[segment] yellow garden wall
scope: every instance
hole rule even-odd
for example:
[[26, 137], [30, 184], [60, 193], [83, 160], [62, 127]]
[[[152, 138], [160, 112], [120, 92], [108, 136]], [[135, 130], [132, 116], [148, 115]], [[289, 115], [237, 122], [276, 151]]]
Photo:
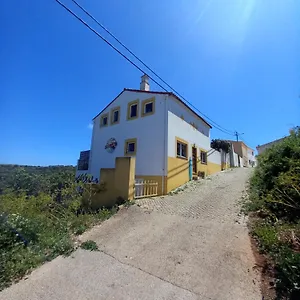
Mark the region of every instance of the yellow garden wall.
[[[88, 196], [90, 198], [89, 202], [93, 209], [105, 207], [110, 207], [116, 204], [119, 198], [126, 200], [134, 200], [135, 169], [135, 157], [117, 157], [115, 163], [115, 168], [104, 168], [100, 169], [100, 184], [92, 184], [92, 188], [95, 192], [94, 193], [86, 194], [84, 198], [85, 198], [84, 202], [86, 204]], [[100, 185], [104, 185], [105, 190], [100, 192], [95, 193], [99, 188]]]

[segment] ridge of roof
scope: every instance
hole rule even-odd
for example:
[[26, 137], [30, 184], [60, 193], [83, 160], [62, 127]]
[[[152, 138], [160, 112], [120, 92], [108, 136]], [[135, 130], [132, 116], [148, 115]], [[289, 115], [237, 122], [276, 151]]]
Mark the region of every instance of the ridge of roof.
[[194, 110], [182, 100], [175, 94], [172, 92], [153, 91], [147, 91], [135, 89], [124, 88], [115, 98], [98, 113], [92, 120], [93, 120], [96, 118], [109, 106], [125, 91], [137, 92], [141, 93], [156, 94], [162, 94], [169, 95], [174, 97], [187, 108], [192, 112], [199, 118], [207, 125], [211, 128], [213, 127], [202, 117]]
[[269, 145], [270, 144], [278, 142], [285, 139], [286, 138], [288, 137], [286, 135], [285, 137], [279, 138], [273, 141], [263, 144], [256, 146], [256, 148], [258, 148]]

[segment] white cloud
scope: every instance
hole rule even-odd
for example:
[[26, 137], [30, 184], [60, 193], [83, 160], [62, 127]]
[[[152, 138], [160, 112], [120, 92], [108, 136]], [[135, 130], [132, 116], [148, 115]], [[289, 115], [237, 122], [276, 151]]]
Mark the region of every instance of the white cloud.
[[90, 124], [86, 127], [91, 130], [93, 129], [93, 123], [88, 123]]

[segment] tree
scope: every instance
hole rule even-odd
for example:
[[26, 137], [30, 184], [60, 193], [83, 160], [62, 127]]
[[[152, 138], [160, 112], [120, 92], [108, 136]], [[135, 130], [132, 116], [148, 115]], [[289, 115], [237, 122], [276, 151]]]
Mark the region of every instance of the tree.
[[230, 151], [231, 147], [230, 143], [224, 140], [218, 139], [213, 139], [211, 142], [211, 148], [212, 148], [220, 152], [221, 152], [221, 155], [222, 159], [224, 154], [224, 161], [223, 161], [226, 165], [227, 154]]

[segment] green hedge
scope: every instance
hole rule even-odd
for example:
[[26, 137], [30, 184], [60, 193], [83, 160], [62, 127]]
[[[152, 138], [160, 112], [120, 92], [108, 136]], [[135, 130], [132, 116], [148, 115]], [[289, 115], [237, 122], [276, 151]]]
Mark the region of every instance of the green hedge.
[[274, 263], [276, 274], [276, 286], [278, 299], [300, 299], [300, 131], [298, 127], [287, 137], [279, 143], [268, 149], [258, 157], [258, 165], [250, 181], [250, 200], [247, 204], [248, 210], [257, 212], [252, 232], [258, 241], [261, 251], [268, 254]]

